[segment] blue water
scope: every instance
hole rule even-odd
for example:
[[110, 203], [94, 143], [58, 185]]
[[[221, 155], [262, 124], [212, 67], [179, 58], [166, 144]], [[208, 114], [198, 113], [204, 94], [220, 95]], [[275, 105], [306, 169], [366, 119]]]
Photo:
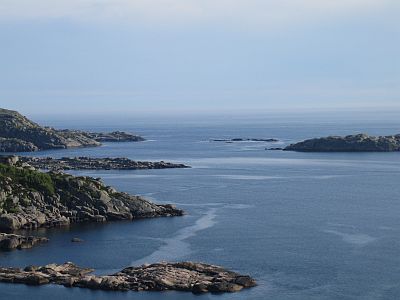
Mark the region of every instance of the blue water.
[[[105, 182], [123, 191], [146, 196], [160, 203], [174, 203], [189, 213], [183, 217], [74, 226], [62, 229], [42, 230], [36, 234], [48, 236], [50, 243], [29, 250], [0, 253], [0, 266], [23, 266], [31, 264], [61, 263], [67, 261], [95, 268], [98, 274], [111, 273], [130, 265], [167, 260], [171, 261], [192, 260], [221, 265], [257, 278], [258, 287], [235, 294], [195, 296], [189, 293], [169, 292], [162, 293], [106, 292], [56, 286], [33, 287], [1, 284], [0, 299], [43, 299], [47, 297], [60, 299], [172, 299], [176, 300], [207, 299], [400, 299], [400, 153], [301, 153], [274, 151], [264, 151], [265, 147], [279, 146], [309, 137], [364, 132], [375, 134], [399, 133], [400, 122], [354, 121], [326, 122], [322, 120], [292, 121], [249, 120], [241, 121], [218, 120], [195, 122], [126, 120], [113, 123], [105, 121], [89, 122], [54, 121], [49, 119], [47, 123], [59, 127], [79, 128], [95, 130], [117, 130], [135, 131], [145, 136], [149, 141], [138, 143], [107, 144], [102, 147], [41, 152], [34, 155], [56, 156], [124, 156], [138, 160], [162, 160], [180, 162], [191, 165], [191, 169], [73, 172], [103, 178]], [[209, 138], [227, 138], [231, 137], [278, 138], [283, 143], [226, 143], [210, 142]], [[71, 236], [85, 239], [84, 243], [74, 244], [70, 242]]]

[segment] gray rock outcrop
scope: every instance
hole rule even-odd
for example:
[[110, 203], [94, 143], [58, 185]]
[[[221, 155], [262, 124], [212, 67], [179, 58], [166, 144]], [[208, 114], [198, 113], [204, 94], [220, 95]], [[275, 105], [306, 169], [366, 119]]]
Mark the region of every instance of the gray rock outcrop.
[[8, 250], [6, 251], [17, 249], [28, 249], [34, 247], [35, 245], [48, 242], [48, 239], [43, 237], [25, 236], [14, 234], [12, 234], [0, 233], [0, 250]]

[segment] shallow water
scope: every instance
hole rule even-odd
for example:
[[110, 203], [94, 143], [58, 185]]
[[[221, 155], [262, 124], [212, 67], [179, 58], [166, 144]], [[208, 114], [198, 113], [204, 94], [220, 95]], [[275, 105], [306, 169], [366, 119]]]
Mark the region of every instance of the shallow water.
[[[42, 299], [46, 297], [67, 299], [249, 299], [400, 299], [400, 217], [399, 181], [400, 169], [400, 153], [301, 153], [274, 151], [264, 151], [265, 147], [279, 146], [308, 137], [363, 132], [374, 134], [397, 134], [400, 123], [341, 122], [337, 123], [308, 122], [282, 123], [248, 121], [244, 123], [228, 122], [177, 124], [173, 122], [157, 123], [132, 121], [117, 125], [89, 126], [83, 123], [54, 122], [54, 126], [100, 130], [132, 130], [143, 134], [150, 141], [139, 143], [107, 144], [103, 147], [40, 152], [34, 155], [69, 156], [124, 156], [139, 160], [162, 160], [180, 162], [194, 166], [190, 169], [72, 172], [103, 178], [105, 182], [127, 192], [144, 195], [160, 203], [174, 203], [188, 212], [188, 216], [103, 224], [90, 224], [61, 229], [41, 230], [37, 234], [49, 236], [50, 243], [29, 250], [0, 253], [0, 266], [20, 266], [70, 261], [95, 268], [98, 274], [114, 272], [126, 266], [163, 260], [193, 260], [222, 265], [241, 273], [250, 274], [258, 280], [260, 286], [237, 294], [196, 296], [186, 293], [169, 292], [163, 293], [111, 293], [53, 286], [35, 287], [1, 284], [0, 299]], [[279, 138], [283, 143], [260, 143], [250, 142], [232, 143], [210, 142], [211, 138], [230, 138], [234, 137]], [[72, 237], [82, 238], [86, 242], [75, 244], [69, 242]]]

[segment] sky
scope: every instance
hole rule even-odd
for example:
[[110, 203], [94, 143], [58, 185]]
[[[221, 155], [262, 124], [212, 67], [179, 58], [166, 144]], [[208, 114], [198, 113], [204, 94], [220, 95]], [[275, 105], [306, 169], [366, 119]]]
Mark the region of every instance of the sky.
[[129, 113], [169, 113], [296, 111], [340, 110], [354, 109], [367, 110], [400, 110], [400, 1], [395, 0], [0, 0], [0, 107], [18, 110], [27, 114], [50, 113], [80, 114]]

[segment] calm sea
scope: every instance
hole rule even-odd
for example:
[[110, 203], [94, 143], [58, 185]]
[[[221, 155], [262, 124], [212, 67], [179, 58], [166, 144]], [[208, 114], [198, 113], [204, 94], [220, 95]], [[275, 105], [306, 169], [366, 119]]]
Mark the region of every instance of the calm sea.
[[[152, 121], [127, 117], [118, 121], [100, 120], [73, 121], [44, 119], [39, 122], [62, 128], [80, 128], [90, 130], [120, 130], [137, 132], [147, 138], [147, 142], [135, 143], [106, 144], [102, 147], [41, 152], [34, 155], [55, 156], [127, 157], [137, 160], [161, 160], [185, 163], [194, 167], [189, 169], [126, 171], [94, 171], [73, 173], [103, 178], [106, 183], [124, 191], [145, 196], [159, 203], [174, 203], [188, 212], [182, 217], [78, 226], [34, 232], [51, 238], [49, 243], [29, 250], [0, 253], [0, 266], [24, 266], [71, 261], [83, 266], [94, 267], [98, 274], [112, 273], [127, 266], [166, 260], [171, 261], [193, 260], [220, 265], [257, 278], [258, 287], [235, 294], [195, 296], [189, 293], [169, 292], [162, 293], [102, 292], [56, 286], [30, 287], [22, 285], [1, 284], [0, 299], [172, 299], [176, 300], [231, 299], [361, 299], [400, 299], [400, 153], [301, 153], [274, 151], [265, 151], [265, 147], [277, 147], [309, 137], [366, 132], [372, 134], [391, 134], [400, 132], [400, 122], [363, 119], [353, 120], [348, 115], [346, 119], [302, 118], [240, 118], [232, 120], [226, 117], [185, 121], [174, 119]], [[214, 138], [235, 138], [277, 138], [282, 141], [278, 143], [244, 142], [236, 143], [210, 142]], [[72, 237], [82, 238], [86, 242], [75, 244], [70, 242]]]

